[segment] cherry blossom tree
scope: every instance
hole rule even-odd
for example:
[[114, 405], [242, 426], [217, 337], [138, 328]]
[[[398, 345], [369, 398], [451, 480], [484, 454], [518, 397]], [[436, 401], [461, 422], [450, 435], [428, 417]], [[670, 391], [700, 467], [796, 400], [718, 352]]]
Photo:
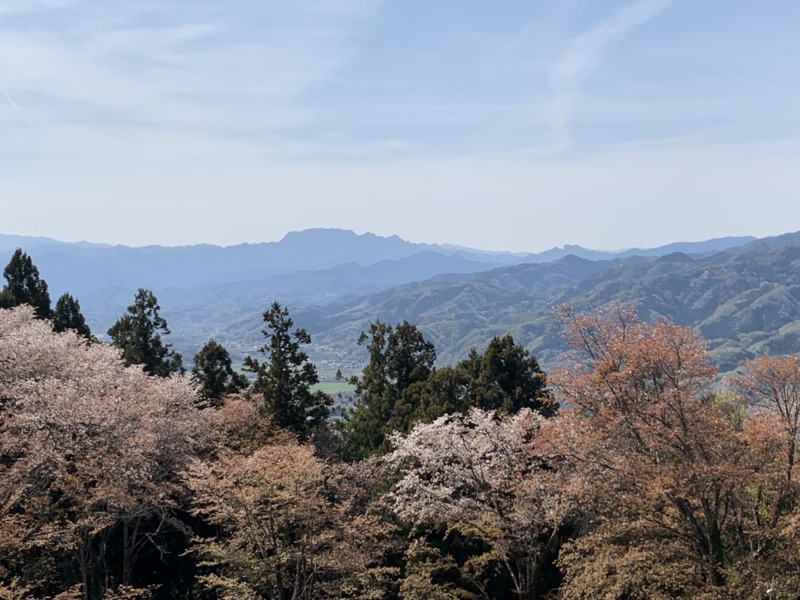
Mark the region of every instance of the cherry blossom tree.
[[745, 363], [745, 374], [738, 381], [739, 388], [750, 401], [752, 405], [773, 415], [779, 420], [786, 436], [785, 458], [787, 483], [795, 483], [794, 473], [798, 450], [797, 445], [800, 432], [800, 356], [794, 355], [783, 357], [776, 357], [765, 355]]
[[[161, 534], [169, 526], [185, 492], [178, 475], [186, 466], [188, 458], [203, 445], [202, 428], [192, 385], [184, 378], [165, 379], [148, 377], [140, 367], [125, 367], [116, 348], [100, 344], [89, 344], [74, 332], [53, 333], [48, 323], [36, 320], [32, 308], [25, 307], [0, 311], [0, 532], [0, 555], [8, 557], [0, 573], [25, 573], [24, 582], [36, 593], [60, 594], [76, 584], [82, 599], [99, 598], [119, 585], [131, 586], [137, 558], [149, 547], [160, 544]], [[113, 566], [108, 562], [113, 548], [120, 556]], [[72, 582], [65, 572], [77, 573], [77, 580]]]
[[214, 455], [204, 460], [195, 460], [189, 470], [188, 483], [194, 494], [193, 513], [215, 527], [216, 535], [195, 538], [193, 550], [204, 570], [200, 580], [204, 589], [223, 599], [265, 598], [279, 600], [296, 600], [318, 598], [383, 598], [398, 574], [397, 569], [386, 565], [384, 557], [395, 551], [392, 526], [367, 508], [369, 490], [375, 487], [379, 472], [372, 464], [332, 465], [317, 457], [312, 444], [297, 444], [296, 436], [288, 430], [275, 430], [255, 403], [244, 396], [233, 396], [211, 415], [210, 421], [216, 433]]
[[[407, 437], [393, 436], [394, 449], [386, 458], [386, 463], [402, 476], [384, 499], [396, 515], [419, 530], [438, 524], [469, 539], [480, 541], [486, 549], [458, 566], [462, 578], [468, 581], [475, 592], [486, 598], [492, 597], [487, 581], [489, 572], [498, 567], [511, 579], [516, 598], [534, 599], [541, 584], [541, 570], [560, 542], [559, 531], [570, 515], [573, 507], [560, 491], [563, 486], [559, 472], [548, 456], [539, 451], [537, 439], [546, 419], [526, 408], [513, 415], [499, 416], [493, 412], [474, 409], [467, 415], [446, 415], [431, 423], [416, 426]], [[420, 553], [418, 541], [413, 551]]]

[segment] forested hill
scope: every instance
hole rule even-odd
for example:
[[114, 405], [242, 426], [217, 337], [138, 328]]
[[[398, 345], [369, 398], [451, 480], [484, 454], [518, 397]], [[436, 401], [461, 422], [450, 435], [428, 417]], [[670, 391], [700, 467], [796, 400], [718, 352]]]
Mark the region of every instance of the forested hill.
[[537, 254], [496, 253], [442, 245], [413, 244], [404, 240], [338, 230], [312, 230], [289, 234], [280, 242], [227, 247], [207, 246], [126, 248], [84, 243], [68, 244], [47, 239], [0, 236], [0, 261], [18, 245], [30, 251], [54, 297], [67, 290], [78, 298], [92, 330], [101, 334], [124, 312], [138, 286], [155, 290], [172, 331], [170, 340], [188, 359], [212, 336], [238, 356], [249, 355], [261, 342], [261, 314], [274, 299], [290, 307], [299, 325], [308, 329], [313, 338], [312, 357], [324, 366], [363, 365], [363, 350], [354, 342], [371, 321], [397, 322], [405, 319], [417, 324], [436, 345], [441, 365], [463, 358], [471, 346], [482, 348], [491, 337], [509, 332], [550, 368], [565, 350], [552, 308], [567, 301], [589, 311], [615, 300], [637, 303], [644, 318], [672, 317], [679, 324], [697, 326], [724, 370], [734, 368], [741, 359], [763, 350], [779, 353], [795, 350], [800, 328], [796, 254], [800, 249], [800, 233], [753, 241], [750, 237], [721, 239], [613, 253], [568, 246]]
[[590, 261], [572, 256], [549, 264], [513, 266], [476, 274], [463, 281], [429, 280], [375, 293], [345, 306], [331, 307], [325, 318], [308, 319], [317, 343], [333, 347], [348, 347], [368, 321], [377, 317], [390, 323], [405, 319], [417, 324], [437, 346], [441, 362], [448, 363], [464, 356], [471, 346], [482, 347], [492, 336], [510, 332], [546, 365], [554, 365], [566, 348], [552, 309], [568, 301], [581, 310], [593, 310], [614, 301], [635, 303], [645, 319], [672, 318], [677, 324], [697, 327], [723, 371], [735, 368], [743, 359], [765, 351], [775, 354], [794, 352], [800, 347], [800, 240], [796, 234], [762, 241], [700, 258], [679, 252], [655, 258], [632, 258], [609, 261]]

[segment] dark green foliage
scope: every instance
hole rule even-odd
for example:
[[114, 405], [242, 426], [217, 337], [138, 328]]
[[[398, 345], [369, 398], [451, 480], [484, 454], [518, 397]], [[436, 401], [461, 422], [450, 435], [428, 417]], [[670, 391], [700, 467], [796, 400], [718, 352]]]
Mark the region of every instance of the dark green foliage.
[[149, 290], [140, 288], [136, 294], [134, 303], [127, 308], [127, 312], [107, 331], [113, 344], [122, 350], [122, 358], [128, 365], [135, 364], [143, 365], [145, 372], [154, 375], [166, 377], [183, 371], [181, 354], [171, 351], [171, 345], [162, 342], [162, 336], [170, 333], [166, 322], [158, 313], [160, 307], [154, 294]]
[[405, 321], [394, 327], [378, 321], [370, 324], [369, 332], [362, 333], [357, 342], [362, 345], [368, 342], [369, 361], [360, 378], [353, 378], [357, 400], [342, 427], [347, 457], [354, 460], [387, 451], [386, 435], [396, 429], [407, 430], [409, 411], [398, 412], [399, 402], [405, 391], [415, 384], [426, 381], [433, 371], [436, 354], [434, 345], [426, 340], [415, 326]]
[[387, 450], [386, 436], [393, 431], [408, 433], [416, 423], [430, 422], [443, 415], [458, 412], [465, 413], [472, 407], [512, 414], [523, 408], [529, 408], [550, 417], [558, 410], [547, 389], [546, 377], [535, 359], [509, 335], [493, 338], [482, 355], [473, 348], [467, 358], [453, 367], [433, 369], [436, 354], [433, 345], [425, 340], [415, 326], [405, 322], [393, 327], [379, 321], [370, 325], [369, 333], [363, 333], [359, 339], [360, 345], [368, 341], [370, 359], [360, 378], [353, 378], [357, 400], [341, 427], [348, 459], [355, 460]]
[[80, 309], [79, 302], [68, 293], [64, 293], [57, 301], [53, 315], [53, 330], [57, 332], [63, 332], [69, 330], [73, 330], [88, 339], [92, 339], [91, 332]]
[[234, 393], [247, 387], [248, 383], [245, 376], [233, 370], [230, 356], [227, 350], [220, 344], [212, 339], [206, 344], [194, 358], [194, 366], [192, 370], [192, 378], [199, 387], [199, 395], [201, 400], [212, 405], [218, 406], [225, 395]]
[[294, 324], [287, 309], [276, 302], [262, 315], [267, 327], [262, 333], [269, 342], [259, 349], [269, 359], [263, 363], [249, 356], [244, 361], [245, 366], [257, 375], [252, 390], [263, 396], [262, 409], [272, 417], [276, 425], [294, 431], [303, 441], [316, 429], [325, 422], [329, 414], [329, 408], [333, 403], [330, 396], [320, 391], [312, 392], [310, 387], [320, 381], [315, 365], [309, 361], [308, 355], [300, 349], [301, 344], [308, 344], [312, 341], [305, 329], [299, 328], [292, 331]]
[[555, 414], [557, 406], [547, 389], [546, 375], [540, 368], [535, 358], [530, 356], [525, 348], [515, 343], [511, 334], [505, 336], [492, 338], [484, 354], [479, 354], [475, 348], [470, 350], [469, 357], [453, 367], [444, 367], [433, 372], [429, 378], [412, 386], [403, 394], [396, 412], [404, 417], [395, 421], [396, 429], [407, 433], [416, 423], [429, 422], [443, 415], [457, 412], [466, 413], [471, 407], [507, 413], [514, 413], [526, 407], [548, 417]]
[[403, 433], [407, 433], [417, 423], [428, 423], [445, 414], [464, 412], [469, 404], [469, 395], [471, 380], [468, 372], [461, 368], [449, 366], [437, 369], [424, 381], [412, 385], [404, 393], [396, 409], [398, 417], [394, 421], [395, 427], [402, 422], [405, 426], [400, 429]]
[[[516, 344], [512, 336], [508, 334], [502, 337], [495, 337], [490, 341], [484, 354], [480, 355], [473, 349], [467, 359], [457, 366], [469, 375], [472, 389], [468, 404], [485, 410], [496, 410], [507, 413], [514, 413], [523, 408], [529, 408], [539, 412], [545, 416], [552, 416], [556, 408], [546, 388], [547, 384], [546, 377], [535, 358], [530, 356], [528, 352], [523, 346]], [[463, 406], [462, 412], [469, 407]]]
[[7, 283], [0, 294], [0, 308], [9, 308], [25, 304], [31, 305], [35, 310], [36, 316], [41, 319], [49, 319], [51, 315], [51, 302], [46, 282], [39, 277], [39, 271], [28, 255], [18, 248], [3, 271]]

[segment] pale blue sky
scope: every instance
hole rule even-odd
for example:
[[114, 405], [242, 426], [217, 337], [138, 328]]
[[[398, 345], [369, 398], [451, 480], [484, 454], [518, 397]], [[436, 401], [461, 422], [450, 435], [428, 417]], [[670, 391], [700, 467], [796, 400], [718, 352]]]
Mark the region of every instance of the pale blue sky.
[[567, 243], [614, 249], [730, 235], [767, 235], [800, 229], [800, 3], [795, 0], [297, 0], [179, 0], [0, 0], [0, 232], [129, 244], [239, 243], [277, 240], [288, 231], [312, 227], [340, 227], [427, 242], [447, 242], [488, 249], [539, 250]]

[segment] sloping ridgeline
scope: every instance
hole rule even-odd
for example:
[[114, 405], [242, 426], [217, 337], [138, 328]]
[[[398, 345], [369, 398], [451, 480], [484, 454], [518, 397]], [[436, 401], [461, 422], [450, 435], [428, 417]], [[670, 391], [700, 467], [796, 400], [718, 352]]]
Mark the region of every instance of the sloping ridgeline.
[[77, 297], [93, 331], [105, 332], [129, 303], [138, 286], [155, 290], [172, 331], [170, 342], [187, 357], [193, 356], [212, 336], [227, 347], [238, 361], [261, 344], [262, 311], [275, 299], [290, 307], [298, 326], [308, 329], [315, 343], [309, 354], [325, 368], [364, 366], [365, 350], [355, 344], [360, 332], [377, 318], [392, 324], [406, 319], [415, 324], [436, 344], [441, 365], [463, 358], [472, 345], [482, 349], [491, 337], [509, 332], [551, 369], [565, 350], [552, 308], [570, 300], [578, 310], [593, 310], [612, 301], [636, 302], [644, 318], [672, 317], [680, 325], [697, 326], [724, 371], [735, 367], [741, 359], [763, 350], [781, 354], [798, 350], [798, 300], [796, 252], [800, 233], [750, 242], [753, 238], [727, 238], [613, 253], [568, 246], [536, 254], [487, 253], [470, 249], [411, 243], [402, 240], [335, 230], [314, 230], [291, 233], [279, 242], [226, 247], [129, 248], [0, 235], [0, 257], [9, 255], [17, 245], [34, 249], [34, 259], [54, 298], [65, 290]]
[[350, 303], [331, 305], [309, 312], [310, 330], [317, 346], [351, 349], [358, 334], [373, 319], [395, 322], [405, 319], [416, 324], [436, 345], [441, 363], [446, 364], [463, 357], [471, 346], [482, 347], [492, 336], [510, 332], [547, 367], [558, 363], [566, 349], [553, 310], [559, 305], [570, 301], [576, 309], [590, 311], [612, 302], [635, 303], [644, 319], [672, 318], [677, 324], [695, 327], [708, 342], [711, 353], [723, 371], [732, 370], [744, 359], [762, 352], [781, 354], [800, 351], [800, 234], [787, 234], [706, 256], [673, 253], [664, 256], [592, 261], [570, 256], [552, 263], [521, 265], [491, 270], [454, 281], [450, 278], [436, 278], [374, 293]]

